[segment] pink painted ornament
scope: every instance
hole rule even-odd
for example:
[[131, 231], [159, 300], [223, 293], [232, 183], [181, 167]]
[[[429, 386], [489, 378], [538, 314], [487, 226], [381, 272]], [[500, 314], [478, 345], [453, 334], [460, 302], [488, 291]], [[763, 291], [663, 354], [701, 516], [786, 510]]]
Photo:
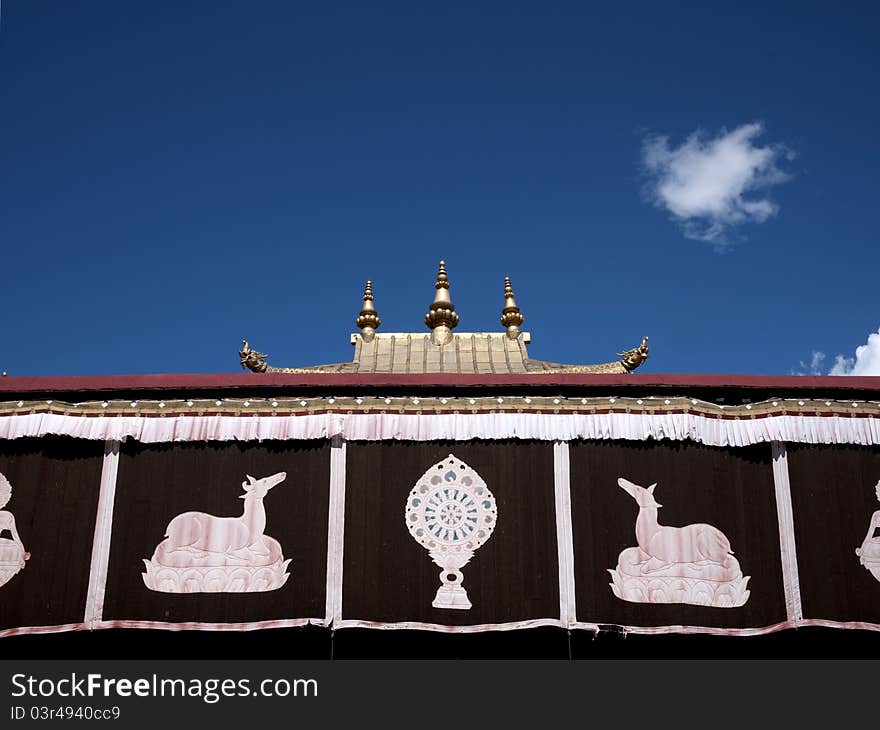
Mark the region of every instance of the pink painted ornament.
[[440, 575], [441, 584], [432, 603], [435, 608], [467, 610], [473, 607], [463, 584], [464, 578], [462, 569], [473, 556], [476, 550], [489, 539], [496, 525], [498, 513], [494, 497], [481, 477], [465, 463], [451, 454], [446, 459], [430, 467], [418, 481], [408, 496], [404, 515], [407, 527], [412, 537], [427, 550], [434, 563], [441, 568]]
[[730, 608], [744, 605], [751, 594], [746, 585], [750, 577], [743, 575], [726, 535], [714, 526], [700, 523], [679, 527], [661, 526], [658, 522], [658, 509], [663, 506], [654, 499], [655, 484], [645, 488], [619, 477], [618, 485], [635, 499], [639, 507], [635, 528], [637, 547], [627, 548], [620, 553], [617, 567], [609, 570], [613, 580], [610, 586], [615, 596], [626, 601], [642, 603], [679, 603]]
[[25, 562], [32, 556], [26, 551], [18, 533], [13, 513], [2, 509], [10, 500], [12, 493], [12, 486], [6, 477], [0, 472], [0, 534], [7, 530], [10, 534], [10, 538], [0, 538], [0, 588], [4, 585], [25, 567]]
[[[880, 536], [874, 536], [880, 526], [880, 510], [876, 510], [873, 514], [870, 520], [867, 533], [860, 547], [855, 549], [855, 553], [859, 558], [860, 564], [866, 568], [873, 576], [876, 580], [880, 581]], [[874, 490], [879, 501], [880, 499], [880, 481], [879, 480]]]
[[282, 472], [259, 480], [249, 475], [243, 485], [244, 513], [239, 517], [220, 517], [200, 512], [186, 512], [174, 517], [166, 528], [165, 539], [157, 546], [151, 559], [143, 561], [147, 570], [142, 575], [145, 584], [150, 590], [173, 593], [227, 592], [231, 593], [272, 591], [282, 587], [288, 578], [287, 567], [291, 561], [285, 558], [278, 540], [265, 535], [266, 515], [263, 499], [271, 488], [286, 479], [286, 473]]

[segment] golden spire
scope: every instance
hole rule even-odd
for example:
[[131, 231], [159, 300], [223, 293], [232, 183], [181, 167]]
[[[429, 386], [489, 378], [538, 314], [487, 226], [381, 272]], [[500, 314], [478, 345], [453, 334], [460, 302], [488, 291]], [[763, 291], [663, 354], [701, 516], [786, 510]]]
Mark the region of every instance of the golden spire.
[[523, 323], [525, 319], [515, 301], [514, 295], [509, 277], [505, 277], [505, 287], [504, 292], [505, 302], [500, 321], [502, 325], [507, 328], [507, 336], [511, 339], [517, 339], [520, 334], [520, 327]]
[[456, 327], [459, 321], [459, 315], [455, 312], [455, 308], [451, 301], [449, 289], [449, 281], [446, 273], [445, 262], [440, 260], [435, 288], [436, 290], [434, 300], [430, 306], [428, 312], [425, 316], [425, 323], [432, 331], [432, 341], [438, 345], [446, 344], [452, 340], [452, 328]]
[[363, 306], [356, 321], [356, 326], [361, 329], [361, 335], [364, 342], [369, 342], [373, 340], [375, 335], [375, 330], [380, 326], [381, 321], [373, 304], [373, 293], [371, 280], [367, 280], [366, 283], [363, 296]]

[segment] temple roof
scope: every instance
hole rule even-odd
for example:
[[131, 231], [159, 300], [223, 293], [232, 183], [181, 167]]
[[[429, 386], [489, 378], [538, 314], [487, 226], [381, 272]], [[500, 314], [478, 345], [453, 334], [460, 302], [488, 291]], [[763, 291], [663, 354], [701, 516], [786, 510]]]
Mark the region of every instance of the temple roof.
[[361, 332], [350, 336], [355, 349], [353, 361], [297, 368], [275, 367], [268, 364], [267, 355], [252, 349], [246, 339], [239, 354], [241, 365], [255, 372], [312, 373], [434, 374], [438, 373], [499, 375], [543, 373], [627, 374], [648, 358], [647, 336], [638, 347], [618, 353], [619, 360], [594, 364], [570, 365], [529, 358], [526, 345], [530, 342], [530, 334], [519, 330], [525, 319], [516, 301], [509, 277], [504, 278], [504, 302], [500, 322], [506, 329], [500, 332], [454, 333], [460, 318], [451, 299], [449, 281], [444, 261], [440, 261], [435, 287], [435, 295], [424, 320], [430, 331], [418, 333], [376, 333], [381, 322], [375, 307], [372, 281], [367, 280], [363, 296], [363, 306], [355, 323]]
[[486, 374], [567, 373], [591, 373], [624, 374], [629, 372], [621, 361], [592, 365], [568, 365], [529, 358], [526, 345], [530, 340], [530, 333], [522, 333], [517, 339], [511, 339], [504, 333], [483, 333], [454, 333], [448, 344], [436, 345], [432, 342], [430, 333], [378, 333], [368, 342], [359, 334], [350, 335], [355, 351], [353, 361], [299, 368], [267, 368], [266, 372], [281, 372], [296, 373], [319, 372], [403, 374], [438, 373]]

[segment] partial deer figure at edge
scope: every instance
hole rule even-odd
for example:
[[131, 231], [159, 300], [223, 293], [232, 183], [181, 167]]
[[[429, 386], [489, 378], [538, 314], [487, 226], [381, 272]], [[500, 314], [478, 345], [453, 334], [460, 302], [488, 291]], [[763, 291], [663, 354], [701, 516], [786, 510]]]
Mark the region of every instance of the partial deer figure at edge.
[[654, 499], [655, 483], [646, 489], [623, 478], [618, 478], [618, 485], [634, 498], [639, 507], [635, 528], [636, 539], [640, 551], [647, 556], [643, 569], [647, 573], [661, 571], [673, 563], [688, 563], [696, 565], [705, 565], [709, 563], [724, 564], [733, 553], [728, 539], [723, 532], [708, 524], [697, 523], [681, 527], [661, 526], [658, 522], [658, 509], [663, 506]]
[[286, 479], [286, 471], [260, 479], [247, 475], [247, 481], [241, 483], [245, 493], [239, 497], [244, 500], [243, 514], [239, 517], [219, 517], [200, 512], [187, 512], [176, 516], [168, 524], [165, 534], [167, 541], [165, 552], [185, 551], [223, 554], [231, 558], [247, 559], [242, 553], [262, 555], [269, 552], [261, 543], [266, 525], [266, 515], [263, 499], [271, 488]]

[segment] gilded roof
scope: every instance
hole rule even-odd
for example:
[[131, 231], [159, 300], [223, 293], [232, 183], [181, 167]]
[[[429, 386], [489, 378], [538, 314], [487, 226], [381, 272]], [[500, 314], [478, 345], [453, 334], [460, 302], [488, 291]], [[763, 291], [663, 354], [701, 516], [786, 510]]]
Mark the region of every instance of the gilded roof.
[[362, 300], [363, 306], [356, 321], [361, 333], [350, 335], [355, 349], [353, 360], [348, 362], [297, 368], [282, 368], [270, 366], [267, 361], [268, 356], [250, 348], [246, 339], [239, 354], [242, 366], [259, 373], [272, 372], [290, 373], [427, 374], [445, 373], [468, 374], [590, 373], [623, 374], [633, 370], [648, 358], [647, 338], [637, 347], [618, 354], [620, 360], [590, 365], [570, 365], [529, 358], [526, 346], [530, 341], [530, 335], [519, 330], [525, 319], [516, 301], [509, 277], [504, 280], [504, 303], [500, 323], [507, 329], [503, 332], [453, 333], [460, 319], [451, 298], [449, 280], [444, 261], [440, 261], [436, 279], [434, 299], [424, 319], [429, 332], [417, 333], [376, 333], [381, 321], [375, 308], [372, 281], [367, 280]]
[[454, 333], [447, 344], [433, 344], [431, 333], [376, 333], [368, 342], [359, 334], [350, 335], [355, 349], [353, 361], [299, 368], [279, 368], [268, 366], [262, 372], [286, 372], [291, 373], [324, 372], [400, 374], [445, 373], [480, 374], [573, 373], [625, 373], [630, 372], [622, 360], [592, 365], [570, 365], [533, 359], [528, 356], [527, 344], [530, 340], [530, 333], [520, 333], [519, 337], [512, 339], [504, 332], [478, 333]]

